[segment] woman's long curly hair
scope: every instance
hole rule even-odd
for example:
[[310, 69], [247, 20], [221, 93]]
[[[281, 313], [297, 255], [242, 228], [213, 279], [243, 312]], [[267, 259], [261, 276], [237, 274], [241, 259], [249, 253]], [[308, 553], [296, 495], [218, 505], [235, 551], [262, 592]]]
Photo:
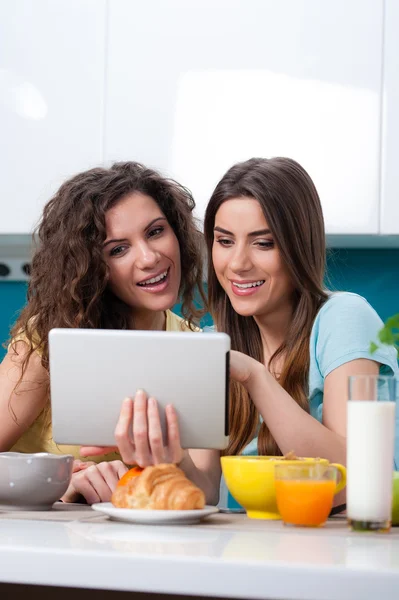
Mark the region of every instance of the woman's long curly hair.
[[115, 296], [108, 287], [108, 268], [103, 256], [103, 244], [106, 238], [105, 213], [130, 193], [139, 192], [152, 197], [165, 215], [179, 242], [181, 259], [181, 280], [179, 292], [182, 304], [181, 311], [191, 328], [204, 312], [195, 306], [194, 300], [197, 289], [205, 307], [206, 299], [203, 289], [203, 237], [193, 217], [194, 199], [188, 190], [173, 180], [165, 178], [155, 171], [135, 162], [114, 163], [110, 168], [94, 168], [79, 174], [66, 181], [46, 205], [36, 232], [38, 245], [32, 260], [27, 304], [21, 313], [11, 332], [11, 345], [17, 353], [16, 340], [23, 338], [28, 344], [28, 350], [22, 360], [21, 382], [30, 357], [36, 350], [40, 353], [42, 366], [49, 371], [48, 332], [53, 328], [85, 328], [126, 329], [131, 328], [131, 308]]
[[[253, 316], [245, 317], [235, 312], [227, 295], [218, 281], [212, 262], [212, 251], [216, 213], [222, 204], [229, 199], [240, 197], [254, 198], [259, 202], [268, 225], [294, 285], [293, 314], [286, 340], [270, 359], [268, 366], [281, 385], [305, 411], [310, 412], [307, 394], [310, 361], [309, 342], [313, 323], [319, 309], [328, 297], [323, 287], [325, 267], [325, 235], [323, 215], [318, 193], [308, 173], [294, 160], [282, 157], [268, 159], [253, 159], [234, 165], [224, 176], [215, 188], [206, 210], [204, 231], [208, 252], [208, 299], [211, 312], [218, 330], [230, 334], [232, 348], [264, 362], [263, 349], [259, 328]], [[230, 441], [225, 454], [239, 454], [255, 435], [259, 426], [259, 415], [245, 388], [232, 381], [230, 407]], [[258, 454], [282, 455], [265, 422], [262, 422], [258, 437]], [[281, 375], [277, 378], [273, 368], [277, 358], [283, 356], [284, 363]]]

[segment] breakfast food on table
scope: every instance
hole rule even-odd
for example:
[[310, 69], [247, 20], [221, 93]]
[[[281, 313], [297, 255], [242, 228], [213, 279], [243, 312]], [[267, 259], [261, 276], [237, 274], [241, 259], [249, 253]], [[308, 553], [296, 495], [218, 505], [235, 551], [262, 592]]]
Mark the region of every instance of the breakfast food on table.
[[[303, 458], [296, 456], [295, 452], [294, 451], [290, 451], [284, 455], [281, 460], [291, 460], [289, 461], [296, 460], [304, 460]], [[312, 460], [316, 461], [316, 462], [321, 460], [321, 458], [320, 457], [316, 457]]]
[[[205, 496], [201, 489], [199, 488], [186, 477], [183, 471], [173, 464], [160, 464], [147, 467], [140, 473], [132, 473], [125, 484], [118, 484], [111, 499], [113, 505], [118, 508], [168, 510], [185, 510], [202, 509], [205, 505]], [[123, 477], [127, 477], [129, 471]]]
[[134, 466], [125, 473], [119, 480], [117, 486], [120, 487], [125, 485], [134, 478], [141, 474], [144, 469], [138, 466]]
[[299, 460], [297, 456], [296, 456], [294, 451], [289, 451], [289, 452], [285, 454], [282, 458], [284, 460]]

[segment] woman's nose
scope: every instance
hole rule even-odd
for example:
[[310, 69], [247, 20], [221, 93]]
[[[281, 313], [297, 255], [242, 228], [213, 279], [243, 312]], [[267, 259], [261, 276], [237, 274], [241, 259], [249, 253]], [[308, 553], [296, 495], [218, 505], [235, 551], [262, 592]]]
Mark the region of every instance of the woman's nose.
[[245, 248], [239, 247], [237, 246], [234, 252], [231, 257], [230, 264], [230, 269], [234, 272], [249, 271], [252, 267], [252, 262], [248, 253]]
[[160, 256], [158, 252], [153, 249], [146, 243], [139, 244], [137, 251], [136, 264], [138, 268], [146, 269], [150, 268], [158, 263]]

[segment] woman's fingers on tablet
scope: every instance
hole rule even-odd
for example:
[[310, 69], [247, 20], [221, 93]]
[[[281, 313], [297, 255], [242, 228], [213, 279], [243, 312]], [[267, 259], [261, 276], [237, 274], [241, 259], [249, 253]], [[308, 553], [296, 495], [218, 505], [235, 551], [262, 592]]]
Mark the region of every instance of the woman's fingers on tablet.
[[146, 394], [141, 389], [135, 394], [133, 413], [133, 441], [135, 449], [136, 460], [139, 466], [144, 467], [153, 464], [149, 445], [148, 434], [147, 398]]
[[131, 439], [132, 438], [133, 416], [133, 402], [132, 398], [126, 398], [123, 402], [118, 421], [114, 433], [116, 441], [118, 445], [118, 449], [123, 461], [127, 464], [134, 464], [136, 460], [134, 449]]
[[166, 418], [168, 435], [169, 457], [170, 462], [178, 464], [182, 460], [183, 456], [183, 451], [181, 445], [179, 427], [177, 414], [172, 404], [165, 407], [165, 412]]
[[168, 405], [165, 410], [168, 435], [168, 450], [164, 446], [161, 425], [157, 401], [152, 397], [147, 400], [147, 396], [143, 390], [139, 390], [136, 394], [134, 400], [127, 398], [123, 403], [118, 422], [115, 431], [115, 436], [122, 459], [127, 464], [137, 464], [142, 467], [163, 462], [169, 462], [178, 463], [182, 460], [183, 452], [181, 445], [177, 413], [172, 405]]
[[165, 462], [165, 449], [164, 449], [162, 432], [160, 419], [157, 402], [155, 398], [151, 397], [148, 400], [147, 412], [148, 418], [148, 436], [152, 458], [152, 462], [155, 464]]

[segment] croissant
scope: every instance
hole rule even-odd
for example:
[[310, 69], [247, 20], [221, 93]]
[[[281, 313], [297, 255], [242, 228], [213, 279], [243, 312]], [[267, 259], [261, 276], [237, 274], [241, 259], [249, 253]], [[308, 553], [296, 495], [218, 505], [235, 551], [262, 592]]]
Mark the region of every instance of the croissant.
[[118, 508], [148, 509], [161, 510], [183, 510], [202, 509], [205, 505], [205, 496], [201, 489], [187, 479], [183, 471], [173, 464], [160, 464], [146, 467], [140, 475], [131, 480], [125, 485], [117, 487], [113, 493], [111, 500], [113, 505]]

